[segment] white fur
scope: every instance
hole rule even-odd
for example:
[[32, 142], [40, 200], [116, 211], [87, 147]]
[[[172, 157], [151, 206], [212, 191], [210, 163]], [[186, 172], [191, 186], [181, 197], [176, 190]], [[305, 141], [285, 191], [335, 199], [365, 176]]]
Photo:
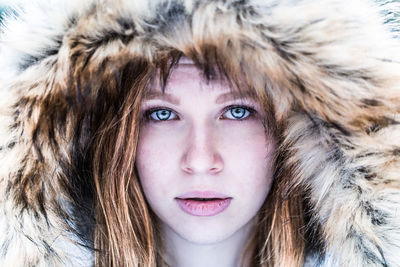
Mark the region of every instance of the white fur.
[[[306, 263], [312, 267], [321, 256], [319, 264], [326, 267], [378, 265], [365, 259], [369, 252], [380, 259], [382, 253], [388, 266], [400, 266], [400, 162], [394, 150], [400, 148], [400, 127], [395, 123], [369, 135], [363, 132], [364, 123], [372, 123], [374, 116], [400, 120], [400, 65], [399, 22], [395, 16], [387, 14], [388, 9], [399, 15], [400, 6], [396, 1], [377, 2], [366, 0], [251, 0], [247, 2], [260, 16], [250, 16], [240, 13], [229, 4], [233, 1], [200, 1], [198, 8], [193, 0], [181, 1], [188, 13], [193, 14], [191, 24], [185, 20], [173, 25], [163, 17], [155, 19], [160, 11], [156, 9], [160, 3], [167, 3], [163, 8], [168, 9], [175, 1], [81, 0], [36, 0], [14, 5], [19, 16], [6, 18], [0, 41], [0, 187], [0, 246], [9, 242], [9, 248], [4, 256], [0, 256], [0, 265], [24, 266], [32, 262], [39, 266], [89, 266], [93, 259], [91, 253], [76, 244], [78, 238], [65, 232], [59, 218], [49, 211], [51, 226], [46, 227], [42, 218], [36, 219], [28, 210], [18, 215], [13, 198], [5, 199], [6, 190], [13, 173], [21, 167], [23, 157], [35, 157], [30, 138], [42, 108], [39, 103], [34, 107], [32, 117], [14, 130], [9, 128], [13, 123], [16, 102], [26, 95], [41, 100], [54, 92], [50, 84], [58, 83], [65, 86], [64, 76], [68, 73], [71, 38], [79, 35], [102, 38], [105, 29], [118, 29], [117, 18], [130, 18], [138, 35], [126, 44], [117, 38], [96, 48], [91, 64], [100, 64], [106, 56], [117, 56], [122, 53], [133, 58], [139, 55], [151, 61], [158, 47], [173, 47], [184, 52], [189, 47], [200, 51], [203, 40], [226, 47], [227, 38], [231, 38], [233, 51], [229, 51], [232, 62], [241, 62], [244, 70], [253, 75], [255, 85], [262, 87], [268, 82], [274, 83], [266, 89], [276, 106], [277, 120], [287, 123], [284, 143], [293, 154], [287, 161], [295, 167], [293, 180], [295, 185], [308, 189], [314, 222], [321, 226], [326, 255], [312, 255]], [[43, 246], [35, 244], [37, 238], [49, 240], [56, 254], [45, 260]], [[292, 81], [284, 78], [291, 76], [301, 77], [308, 93], [301, 92]], [[296, 56], [292, 61], [283, 59], [270, 40], [275, 40], [279, 48]], [[20, 67], [27, 57], [43, 58], [25, 70]], [[56, 40], [61, 38], [62, 45], [54, 56], [45, 56], [46, 49], [58, 47]], [[374, 180], [369, 180], [358, 170], [363, 167], [378, 175]], [[362, 99], [381, 101], [382, 105], [359, 107]], [[327, 127], [334, 120], [352, 133], [344, 138], [338, 126]], [[384, 214], [385, 224], [373, 224], [373, 212]], [[55, 158], [48, 156], [54, 174], [62, 171]], [[70, 19], [74, 16], [78, 18], [78, 24], [71, 26]], [[63, 157], [69, 158], [67, 150], [61, 146]], [[342, 137], [341, 142], [336, 143], [332, 135]], [[18, 143], [12, 148], [6, 149], [15, 139]], [[384, 25], [385, 15], [393, 21]], [[332, 159], [339, 150], [341, 159]], [[168, 24], [166, 28], [159, 27], [162, 22]], [[237, 23], [238, 16], [242, 19], [243, 25]], [[354, 149], [347, 149], [345, 145], [353, 145]], [[95, 12], [97, 16], [90, 16], [90, 11]], [[316, 98], [326, 101], [322, 105]], [[48, 149], [48, 144], [43, 144], [43, 149]], [[293, 110], [295, 102], [298, 110]], [[25, 235], [35, 239], [31, 241]], [[97, 4], [92, 11], [92, 4]]]

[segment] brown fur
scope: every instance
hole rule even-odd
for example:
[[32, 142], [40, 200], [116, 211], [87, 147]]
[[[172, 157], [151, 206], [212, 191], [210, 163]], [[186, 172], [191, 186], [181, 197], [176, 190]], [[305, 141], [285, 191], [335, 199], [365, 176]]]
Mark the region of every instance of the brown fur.
[[[305, 230], [292, 235], [300, 247], [307, 246], [309, 254], [315, 255], [315, 264], [330, 266], [399, 266], [400, 258], [400, 183], [399, 172], [400, 130], [399, 121], [400, 85], [399, 44], [391, 34], [378, 5], [369, 0], [239, 1], [157, 1], [148, 2], [98, 0], [83, 4], [72, 1], [67, 6], [67, 11], [38, 8], [38, 4], [29, 4], [19, 18], [8, 18], [0, 51], [4, 65], [0, 80], [0, 158], [4, 163], [0, 170], [1, 197], [0, 208], [0, 264], [17, 266], [34, 265], [40, 266], [78, 264], [61, 243], [66, 242], [72, 246], [82, 243], [89, 248], [113, 239], [113, 244], [126, 243], [127, 262], [117, 252], [112, 258], [121, 258], [119, 265], [152, 265], [156, 259], [129, 252], [129, 239], [143, 244], [143, 255], [156, 253], [147, 240], [157, 241], [151, 223], [144, 219], [145, 231], [139, 236], [129, 236], [140, 231], [124, 232], [129, 238], [123, 239], [113, 229], [101, 232], [96, 224], [112, 225], [127, 214], [124, 222], [127, 226], [135, 213], [151, 218], [145, 207], [129, 207], [129, 201], [137, 196], [137, 203], [144, 203], [139, 193], [120, 200], [116, 214], [103, 212], [112, 210], [110, 197], [125, 189], [102, 176], [109, 170], [124, 170], [125, 187], [135, 182], [134, 165], [135, 143], [127, 143], [123, 136], [131, 136], [134, 141], [138, 130], [138, 118], [122, 112], [137, 108], [142, 92], [135, 88], [144, 88], [158, 70], [165, 71], [162, 76], [168, 77], [168, 60], [183, 54], [192, 59], [209, 80], [220, 74], [228, 76], [234, 85], [249, 87], [272, 115], [266, 119], [280, 140], [274, 199], [281, 204], [268, 225], [283, 223], [274, 217], [284, 214], [295, 221], [292, 212], [304, 210], [296, 225], [303, 225]], [[304, 260], [302, 249], [292, 253], [294, 266]], [[30, 42], [18, 42], [18, 35], [25, 36]], [[281, 258], [292, 261], [279, 252], [275, 259]], [[279, 246], [266, 242], [272, 251]], [[115, 153], [108, 154], [115, 145]], [[111, 160], [105, 164], [103, 158]]]

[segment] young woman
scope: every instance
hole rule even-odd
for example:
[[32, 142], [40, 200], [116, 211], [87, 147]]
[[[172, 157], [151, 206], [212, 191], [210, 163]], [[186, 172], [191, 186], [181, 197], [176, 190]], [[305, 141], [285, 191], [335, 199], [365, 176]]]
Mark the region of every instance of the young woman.
[[400, 74], [399, 45], [397, 41], [394, 3], [379, 3], [368, 0], [238, 1], [118, 1], [96, 0], [87, 1], [37, 0], [17, 9], [17, 17], [7, 17], [1, 33], [0, 59], [0, 266], [377, 266], [400, 266], [400, 129], [399, 124]]

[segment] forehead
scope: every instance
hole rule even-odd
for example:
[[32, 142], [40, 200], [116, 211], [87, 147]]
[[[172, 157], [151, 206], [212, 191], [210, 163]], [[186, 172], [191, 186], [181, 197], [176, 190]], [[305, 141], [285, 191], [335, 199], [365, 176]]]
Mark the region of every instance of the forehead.
[[211, 97], [217, 97], [216, 103], [221, 102], [234, 98], [232, 99], [244, 98], [256, 100], [252, 91], [243, 89], [233, 85], [225, 79], [211, 80], [207, 80], [204, 76], [201, 70], [198, 69], [191, 60], [184, 58], [179, 61], [179, 62], [171, 71], [163, 91], [157, 78], [154, 85], [150, 87], [146, 95], [146, 99], [160, 98], [170, 98], [170, 100], [175, 97], [200, 94], [207, 94]]

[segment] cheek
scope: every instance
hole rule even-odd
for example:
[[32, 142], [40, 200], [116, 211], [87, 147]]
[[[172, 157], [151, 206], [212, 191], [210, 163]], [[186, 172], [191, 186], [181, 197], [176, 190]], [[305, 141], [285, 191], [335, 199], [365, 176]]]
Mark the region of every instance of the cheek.
[[[239, 184], [240, 196], [239, 209], [244, 211], [244, 216], [251, 217], [256, 215], [265, 201], [270, 191], [273, 181], [274, 163], [274, 159], [273, 155], [275, 146], [271, 144], [263, 144], [263, 145], [251, 147], [243, 156], [247, 158], [245, 165], [242, 165], [243, 172], [241, 177], [236, 177], [239, 178], [238, 186]], [[235, 172], [241, 172], [238, 168]]]
[[275, 161], [274, 156], [276, 148], [276, 140], [265, 136], [264, 126], [257, 124], [250, 124], [247, 126], [225, 134], [225, 138], [221, 139], [224, 156], [225, 165], [230, 172], [232, 177], [235, 177], [236, 183], [241, 190], [247, 194], [260, 196], [263, 198], [267, 195], [271, 186], [273, 178], [274, 166]]
[[153, 196], [165, 195], [168, 191], [168, 185], [172, 182], [166, 179], [165, 173], [171, 173], [173, 167], [171, 154], [170, 152], [173, 145], [166, 135], [155, 135], [150, 132], [144, 131], [139, 137], [136, 160], [136, 165], [138, 172], [140, 181], [146, 197], [150, 198]]
[[272, 154], [273, 150], [271, 150], [271, 153], [265, 153], [266, 149], [260, 149], [260, 147], [256, 147], [250, 148], [248, 147], [246, 151], [241, 153], [241, 159], [237, 159], [232, 162], [232, 164], [236, 173], [241, 173], [238, 183], [244, 191], [253, 196], [261, 196], [262, 199], [268, 192], [271, 186], [273, 179], [274, 164], [274, 160]]

